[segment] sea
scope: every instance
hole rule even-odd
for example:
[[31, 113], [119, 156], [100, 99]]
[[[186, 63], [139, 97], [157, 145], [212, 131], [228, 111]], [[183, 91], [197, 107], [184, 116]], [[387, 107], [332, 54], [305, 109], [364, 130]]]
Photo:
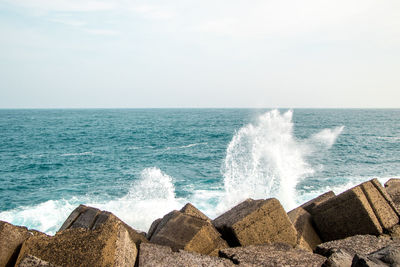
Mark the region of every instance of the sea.
[[0, 109], [0, 220], [42, 231], [50, 235], [55, 234], [67, 217], [78, 205], [83, 204], [110, 211], [137, 230], [146, 232], [153, 221], [190, 202], [211, 218], [215, 218], [235, 205], [248, 198], [258, 199], [277, 198], [287, 211], [325, 192], [332, 190], [338, 194], [364, 181], [375, 178], [384, 183], [390, 178], [400, 177], [400, 109], [9, 109]]

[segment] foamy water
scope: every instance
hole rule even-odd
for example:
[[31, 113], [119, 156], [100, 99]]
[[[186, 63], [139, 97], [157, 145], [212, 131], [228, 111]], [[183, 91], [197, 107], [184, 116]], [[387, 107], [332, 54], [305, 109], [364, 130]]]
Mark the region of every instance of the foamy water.
[[[189, 201], [213, 219], [217, 216], [247, 198], [257, 199], [274, 197], [278, 199], [287, 211], [308, 200], [330, 190], [339, 193], [361, 182], [374, 177], [354, 176], [351, 180], [327, 179], [318, 178], [321, 183], [307, 183], [308, 179], [314, 179], [326, 166], [320, 163], [329, 153], [342, 133], [346, 132], [347, 126], [338, 124], [330, 128], [321, 128], [300, 138], [295, 135], [295, 124], [293, 120], [293, 111], [290, 110], [282, 113], [277, 110], [272, 110], [257, 116], [252, 122], [248, 123], [234, 131], [231, 140], [226, 143], [225, 155], [220, 164], [221, 182], [205, 184], [195, 180], [185, 182], [186, 195], [180, 188], [183, 181], [159, 166], [149, 166], [142, 169], [137, 178], [125, 184], [126, 194], [119, 197], [103, 198], [89, 194], [59, 199], [55, 198], [33, 205], [27, 205], [0, 212], [0, 219], [19, 225], [24, 225], [51, 234], [56, 232], [73, 209], [80, 204], [84, 204], [112, 212], [134, 228], [146, 232], [152, 222], [172, 210], [180, 208]], [[164, 145], [163, 151], [170, 151], [178, 148], [175, 153], [200, 153], [200, 158], [204, 157], [201, 151], [213, 142], [200, 140], [199, 141], [180, 145]], [[93, 157], [98, 153], [83, 151], [83, 152], [61, 154], [64, 158], [77, 157]], [[140, 151], [141, 147], [129, 145], [126, 151]], [[160, 152], [154, 156], [163, 157], [164, 152]], [[150, 144], [151, 149], [156, 149], [157, 145]], [[384, 182], [389, 178], [385, 177], [380, 181]], [[186, 169], [174, 170], [178, 173]]]

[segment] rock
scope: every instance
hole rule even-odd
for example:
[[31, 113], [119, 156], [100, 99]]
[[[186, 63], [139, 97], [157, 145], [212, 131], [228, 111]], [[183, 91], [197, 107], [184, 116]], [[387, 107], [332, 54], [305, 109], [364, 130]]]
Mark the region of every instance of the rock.
[[380, 249], [387, 246], [393, 242], [392, 240], [384, 238], [380, 238], [372, 235], [358, 235], [350, 237], [344, 239], [326, 242], [321, 244], [316, 247], [315, 252], [326, 257], [330, 256], [339, 249], [347, 251], [350, 255], [354, 256], [356, 254], [363, 254], [365, 255], [371, 253]]
[[388, 265], [383, 262], [379, 260], [373, 259], [372, 260], [368, 258], [368, 257], [364, 255], [360, 255], [356, 254], [353, 259], [353, 261], [351, 267], [383, 267], [387, 266], [388, 267], [392, 265]]
[[110, 220], [118, 220], [126, 229], [129, 233], [131, 239], [138, 246], [142, 242], [148, 242], [148, 241], [144, 234], [140, 233], [132, 228], [122, 221], [117, 217], [111, 213], [106, 211], [102, 211], [96, 208], [81, 205], [75, 209], [66, 220], [59, 230], [59, 232], [69, 229], [81, 228], [90, 230], [94, 230], [98, 228], [103, 224], [110, 218]]
[[18, 265], [15, 267], [59, 267], [59, 266], [51, 264], [38, 258], [28, 254], [29, 255], [25, 255]]
[[333, 251], [333, 252], [330, 256], [325, 262], [323, 266], [328, 267], [344, 267], [351, 266], [352, 264], [353, 259], [354, 255], [350, 254], [350, 253], [343, 249], [337, 249]]
[[[65, 266], [134, 266], [136, 259], [137, 249], [124, 223], [111, 213], [99, 212], [86, 229], [86, 222], [90, 221], [88, 214], [93, 214], [93, 212], [87, 212], [84, 218], [78, 221], [82, 227], [67, 227], [67, 229], [60, 231], [54, 236], [35, 236], [30, 238], [23, 243], [17, 262], [17, 266], [28, 254], [54, 265]], [[93, 211], [93, 209], [88, 207], [85, 211], [89, 209]], [[79, 219], [80, 215], [75, 217]], [[70, 225], [74, 225], [73, 221]]]
[[296, 246], [300, 248], [308, 250], [312, 252], [317, 245], [321, 243], [321, 240], [315, 230], [312, 224], [312, 218], [310, 214], [305, 210], [301, 206], [287, 213], [297, 232], [297, 241]]
[[329, 191], [305, 203], [300, 206], [301, 207], [309, 213], [312, 214], [314, 213], [312, 212], [313, 208], [330, 199], [336, 196], [334, 192], [333, 191]]
[[320, 236], [323, 241], [327, 241], [339, 239], [360, 234], [367, 234], [378, 235], [382, 234], [384, 230], [388, 230], [399, 222], [398, 212], [390, 198], [383, 188], [376, 179], [374, 179], [361, 184], [335, 197], [329, 199], [313, 208], [312, 212], [314, 221]]
[[146, 237], [149, 241], [150, 240], [152, 236], [157, 229], [159, 224], [162, 220], [162, 218], [159, 218], [154, 221], [153, 222], [150, 227], [147, 233]]
[[25, 227], [15, 226], [9, 223], [0, 220], [0, 266], [14, 266], [18, 256], [21, 247], [23, 242], [30, 237], [34, 234]]
[[137, 265], [140, 267], [144, 267], [163, 266], [167, 267], [176, 266], [191, 266], [195, 267], [206, 266], [216, 266], [220, 267], [227, 266], [234, 266], [234, 264], [228, 260], [210, 256], [208, 256], [192, 252], [188, 252], [183, 250], [179, 250], [179, 252], [173, 252], [171, 248], [169, 247], [159, 245], [150, 243], [142, 243], [140, 246], [140, 253], [138, 259], [139, 264]]
[[391, 244], [368, 255], [357, 255], [354, 257], [353, 266], [400, 266], [400, 242], [395, 242]]
[[209, 218], [199, 210], [191, 204], [189, 203], [188, 203], [179, 211], [181, 212], [187, 215], [188, 215], [199, 218], [200, 219], [207, 221], [211, 223], [211, 219]]
[[400, 179], [396, 178], [391, 178], [393, 179], [389, 179], [384, 185], [387, 193], [388, 193], [398, 209], [400, 208]]
[[208, 255], [218, 255], [218, 250], [224, 248], [228, 247], [227, 243], [221, 238], [220, 234], [211, 223], [202, 219], [184, 214], [178, 211], [173, 211], [163, 217], [163, 219], [159, 222], [158, 226], [151, 237], [150, 241], [157, 244], [171, 247], [173, 251], [177, 251], [181, 249]]
[[390, 229], [389, 233], [391, 238], [395, 240], [400, 240], [400, 225], [394, 225], [396, 226], [392, 227], [392, 229]]
[[265, 200], [255, 200], [249, 199], [241, 203], [212, 221], [213, 225], [221, 232], [222, 236], [228, 243], [231, 247], [276, 242], [281, 242], [296, 246], [297, 233], [288, 216], [277, 199], [273, 198]]
[[229, 259], [236, 264], [246, 266], [303, 266], [305, 267], [320, 266], [325, 262], [326, 258], [300, 249], [296, 249], [287, 244], [281, 243], [273, 243], [275, 244], [253, 245], [244, 247], [240, 247], [224, 249], [220, 251], [220, 256]]

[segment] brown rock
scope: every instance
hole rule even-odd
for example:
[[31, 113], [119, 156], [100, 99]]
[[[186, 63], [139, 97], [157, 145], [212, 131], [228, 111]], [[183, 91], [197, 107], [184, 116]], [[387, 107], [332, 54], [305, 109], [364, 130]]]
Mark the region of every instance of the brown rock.
[[400, 179], [398, 178], [391, 178], [393, 179], [389, 179], [384, 185], [387, 192], [388, 193], [398, 209], [400, 208]]
[[217, 255], [219, 249], [228, 247], [227, 243], [222, 239], [218, 231], [214, 228], [212, 224], [202, 219], [184, 214], [178, 211], [173, 211], [163, 217], [163, 218], [159, 223], [157, 228], [151, 237], [150, 241], [157, 244], [171, 247], [175, 251], [181, 249], [208, 255]]
[[162, 218], [159, 218], [154, 221], [153, 222], [150, 227], [146, 235], [146, 238], [150, 240], [150, 239], [154, 233], [157, 229], [159, 224], [162, 220]]
[[[373, 259], [372, 260], [370, 259], [365, 255], [360, 255], [356, 254], [353, 259], [353, 261], [351, 267], [389, 267], [393, 265], [388, 265], [383, 262], [379, 260]], [[395, 264], [394, 266], [396, 266]]]
[[392, 227], [392, 229], [390, 229], [389, 233], [391, 238], [395, 240], [400, 240], [400, 225], [394, 225], [396, 226]]
[[358, 235], [350, 237], [344, 239], [326, 242], [321, 244], [316, 247], [315, 252], [326, 257], [328, 257], [339, 249], [347, 251], [350, 255], [354, 256], [356, 254], [363, 254], [365, 255], [376, 251], [382, 248], [387, 246], [394, 242], [391, 240], [386, 238], [382, 238], [371, 235]]
[[388, 230], [399, 222], [398, 213], [393, 203], [388, 195], [376, 179], [374, 179], [361, 184], [335, 197], [329, 199], [313, 208], [312, 212], [314, 221], [320, 236], [323, 241], [329, 241], [359, 234], [368, 234], [379, 235], [383, 233], [383, 230]]
[[[104, 215], [92, 221], [90, 229], [83, 227], [74, 227], [60, 231], [54, 236], [34, 236], [25, 241], [22, 247], [17, 262], [17, 266], [28, 254], [54, 265], [65, 266], [134, 266], [136, 258], [137, 252], [135, 244], [131, 239], [130, 234], [122, 221], [110, 213], [99, 213]], [[81, 222], [89, 222], [87, 214], [85, 213], [87, 217], [79, 221], [83, 225], [87, 225]]]
[[16, 267], [59, 267], [59, 266], [51, 264], [38, 258], [31, 255], [25, 255], [23, 258]]
[[315, 230], [312, 223], [312, 218], [310, 214], [305, 210], [301, 206], [287, 213], [297, 232], [297, 242], [296, 246], [300, 248], [308, 250], [312, 252], [317, 245], [321, 243], [321, 240]]
[[334, 192], [333, 191], [329, 191], [305, 203], [300, 206], [301, 207], [308, 212], [308, 213], [313, 214], [312, 212], [313, 208], [332, 198], [336, 196]]
[[199, 210], [191, 204], [189, 203], [188, 203], [179, 211], [181, 212], [187, 215], [188, 215], [199, 218], [200, 219], [207, 221], [211, 223], [211, 219], [209, 218]]
[[14, 266], [15, 262], [17, 259], [22, 244], [25, 240], [33, 235], [26, 227], [15, 226], [9, 223], [0, 220], [0, 266]]
[[230, 259], [233, 263], [244, 266], [302, 266], [307, 267], [320, 266], [325, 262], [326, 258], [300, 249], [296, 249], [287, 244], [279, 243], [274, 244], [254, 245], [243, 247], [229, 248], [220, 251], [220, 256], [226, 258]]
[[368, 259], [374, 262], [380, 261], [385, 263], [389, 266], [400, 266], [400, 243], [398, 242], [394, 242], [386, 247], [372, 253], [368, 254]]
[[232, 247], [237, 246], [245, 246], [255, 244], [261, 244], [275, 242], [280, 242], [287, 243], [293, 246], [296, 246], [297, 233], [289, 218], [281, 205], [277, 199], [272, 198], [265, 200], [255, 200], [249, 199], [241, 203], [217, 218], [213, 222], [214, 226], [221, 232], [223, 237]]
[[181, 266], [188, 266], [199, 267], [208, 266], [212, 267], [216, 266], [220, 267], [229, 266], [234, 266], [234, 264], [228, 260], [210, 256], [208, 256], [192, 252], [188, 252], [183, 250], [179, 250], [179, 252], [173, 252], [170, 247], [168, 247], [150, 243], [142, 243], [140, 246], [140, 253], [138, 259], [139, 264], [137, 265], [140, 267], [149, 267], [158, 266], [162, 267]]
[[96, 208], [81, 205], [75, 209], [66, 220], [58, 232], [68, 229], [83, 228], [83, 229], [94, 230], [98, 228], [103, 224], [110, 218], [110, 220], [118, 220], [125, 227], [129, 234], [133, 242], [138, 245], [142, 242], [148, 242], [148, 241], [144, 234], [140, 233], [132, 228], [122, 221], [117, 217], [111, 213], [106, 211], [102, 211]]
[[326, 267], [344, 267], [351, 266], [352, 264], [354, 255], [343, 249], [336, 249], [338, 250], [334, 250], [334, 251], [325, 262], [323, 266]]

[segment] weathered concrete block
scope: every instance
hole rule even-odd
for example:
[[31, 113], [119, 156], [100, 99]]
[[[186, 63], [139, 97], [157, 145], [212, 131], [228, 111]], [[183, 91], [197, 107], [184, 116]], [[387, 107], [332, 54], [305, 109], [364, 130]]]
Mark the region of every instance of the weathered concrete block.
[[384, 184], [386, 191], [390, 196], [394, 203], [399, 210], [400, 206], [400, 179], [398, 178], [393, 178], [389, 180]]
[[163, 217], [163, 218], [159, 223], [157, 228], [151, 237], [150, 241], [157, 244], [171, 247], [175, 251], [181, 249], [208, 255], [217, 255], [219, 249], [228, 247], [227, 243], [221, 238], [220, 234], [211, 223], [202, 219], [184, 214], [178, 211], [173, 211]]
[[[60, 231], [54, 236], [38, 236], [32, 237], [24, 242], [17, 261], [17, 266], [28, 254], [54, 265], [65, 266], [134, 266], [137, 253], [137, 249], [124, 223], [116, 217], [110, 213], [105, 213], [99, 212], [102, 216], [93, 220], [89, 229], [84, 227], [70, 228]], [[79, 222], [91, 220], [84, 220]]]
[[229, 266], [235, 266], [230, 260], [224, 259], [219, 258], [181, 250], [178, 252], [173, 252], [170, 247], [149, 243], [142, 243], [140, 246], [140, 253], [138, 257], [139, 267], [149, 267], [158, 266], [162, 267], [181, 266], [187, 266], [200, 267], [209, 266], [211, 267], [216, 266], [220, 267]]
[[199, 210], [190, 203], [188, 203], [179, 211], [182, 212], [184, 214], [191, 216], [196, 217], [203, 220], [207, 221], [211, 223], [211, 219], [209, 218]]
[[338, 249], [334, 251], [325, 262], [323, 266], [326, 267], [347, 267], [352, 266], [353, 259], [354, 255], [343, 249]]
[[390, 198], [376, 179], [374, 179], [361, 184], [333, 198], [331, 198], [313, 208], [313, 218], [319, 234], [323, 241], [329, 241], [359, 234], [370, 234], [377, 235], [382, 234], [384, 230], [388, 230], [399, 222], [398, 212]]
[[146, 235], [146, 238], [149, 240], [157, 229], [159, 224], [162, 220], [162, 218], [159, 218], [154, 221], [153, 222], [150, 227]]
[[228, 242], [230, 246], [245, 246], [255, 244], [260, 244], [278, 242], [283, 242], [295, 246], [297, 237], [296, 229], [295, 229], [285, 211], [277, 199], [272, 198], [265, 200], [255, 200], [249, 199], [241, 203], [212, 221], [214, 225], [222, 234], [222, 237]]
[[297, 232], [297, 242], [296, 247], [308, 250], [312, 252], [318, 244], [322, 242], [315, 230], [312, 223], [312, 218], [310, 214], [305, 210], [301, 206], [287, 213]]
[[400, 266], [400, 243], [396, 242], [394, 242], [386, 247], [372, 253], [371, 253], [365, 257], [358, 257], [360, 258], [354, 260], [354, 266], [367, 266], [360, 259], [364, 259], [366, 261], [365, 262], [369, 264], [368, 266], [372, 266], [374, 264], [380, 264], [377, 266]]
[[382, 238], [371, 235], [358, 235], [350, 237], [344, 239], [331, 241], [327, 242], [321, 244], [316, 247], [315, 252], [326, 257], [328, 257], [333, 253], [340, 249], [341, 250], [347, 251], [350, 255], [354, 256], [356, 254], [363, 254], [365, 255], [376, 251], [393, 243], [393, 241], [387, 238]]
[[229, 248], [220, 251], [220, 256], [229, 259], [236, 264], [240, 266], [283, 266], [314, 267], [320, 266], [325, 262], [326, 258], [322, 256], [305, 251], [300, 249], [296, 249], [287, 244], [281, 243], [277, 243], [273, 244], [254, 245], [243, 247]]
[[60, 267], [56, 265], [54, 265], [46, 261], [44, 261], [34, 256], [30, 255], [25, 255], [23, 258], [16, 267]]
[[133, 242], [138, 245], [142, 242], [148, 242], [148, 241], [144, 234], [140, 233], [129, 226], [113, 214], [109, 212], [100, 210], [96, 208], [81, 205], [75, 209], [66, 220], [59, 230], [58, 232], [68, 229], [82, 228], [89, 230], [94, 230], [98, 228], [109, 220], [112, 221], [118, 221], [125, 227], [129, 234]]
[[[190, 203], [188, 203], [179, 211], [183, 214], [198, 218], [208, 222], [211, 223], [211, 219], [209, 218], [199, 210]], [[165, 217], [164, 218], [160, 218], [155, 220], [151, 225], [146, 236], [148, 240], [150, 240], [153, 234], [163, 227], [163, 226], [169, 219]]]
[[14, 266], [15, 262], [17, 259], [22, 244], [25, 240], [33, 235], [26, 227], [15, 226], [9, 223], [0, 220], [0, 266]]
[[300, 206], [301, 207], [309, 213], [312, 214], [312, 212], [313, 208], [332, 198], [336, 196], [334, 192], [333, 191], [329, 191], [305, 203]]

